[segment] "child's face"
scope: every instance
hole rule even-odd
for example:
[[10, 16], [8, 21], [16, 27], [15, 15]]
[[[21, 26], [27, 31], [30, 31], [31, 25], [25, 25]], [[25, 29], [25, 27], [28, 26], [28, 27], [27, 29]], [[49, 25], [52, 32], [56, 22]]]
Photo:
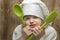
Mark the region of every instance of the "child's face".
[[27, 25], [32, 28], [36, 27], [41, 25], [41, 19], [35, 16], [31, 16], [29, 15], [30, 16], [25, 16], [24, 19], [26, 23], [26, 25]]

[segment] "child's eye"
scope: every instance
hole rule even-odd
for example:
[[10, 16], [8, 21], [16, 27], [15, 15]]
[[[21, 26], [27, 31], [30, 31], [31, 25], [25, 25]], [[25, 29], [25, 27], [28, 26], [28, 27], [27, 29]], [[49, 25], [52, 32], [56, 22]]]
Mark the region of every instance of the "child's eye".
[[23, 20], [29, 20], [31, 18], [28, 17]]
[[26, 18], [28, 20], [31, 18]]

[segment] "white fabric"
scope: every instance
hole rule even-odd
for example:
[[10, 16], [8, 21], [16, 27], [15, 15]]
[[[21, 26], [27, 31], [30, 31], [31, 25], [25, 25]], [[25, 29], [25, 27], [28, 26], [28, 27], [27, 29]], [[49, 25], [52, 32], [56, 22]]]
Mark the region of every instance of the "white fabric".
[[13, 36], [12, 40], [17, 40], [22, 34], [21, 29], [22, 31], [21, 27], [22, 28], [20, 24], [19, 26], [17, 26], [13, 32]]
[[49, 11], [47, 7], [42, 1], [38, 0], [24, 0], [21, 4], [23, 11], [24, 16], [27, 15], [32, 15], [42, 18], [44, 21], [45, 19], [45, 18], [49, 13]]
[[22, 4], [29, 3], [40, 3], [41, 0], [23, 0]]
[[[40, 38], [40, 40], [56, 40], [57, 36], [57, 34], [54, 28], [53, 30], [53, 27], [49, 26], [48, 26], [45, 30], [45, 35]], [[17, 26], [13, 33], [13, 36], [12, 40], [16, 40], [21, 37], [22, 33], [21, 32], [21, 27], [23, 26], [20, 25], [18, 26]]]
[[38, 17], [44, 20], [44, 14], [43, 16], [42, 11], [40, 7], [38, 6], [40, 5], [34, 4], [28, 4], [23, 6], [23, 10], [24, 16], [29, 15], [37, 16]]

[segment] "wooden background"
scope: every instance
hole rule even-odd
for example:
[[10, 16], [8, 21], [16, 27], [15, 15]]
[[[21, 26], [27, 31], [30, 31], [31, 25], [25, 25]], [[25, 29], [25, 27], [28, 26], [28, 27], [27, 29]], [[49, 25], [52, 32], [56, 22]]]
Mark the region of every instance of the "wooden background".
[[[23, 1], [21, 0], [0, 0], [0, 40], [12, 40], [12, 36], [13, 30], [14, 30], [16, 26], [20, 24], [19, 18], [14, 14], [13, 9], [13, 5], [16, 3], [21, 3]], [[60, 17], [59, 19], [60, 15], [60, 0], [42, 0], [48, 7], [50, 12], [55, 9], [58, 11], [59, 15], [55, 20], [54, 19], [53, 25], [56, 30], [58, 35], [57, 40], [60, 40]]]

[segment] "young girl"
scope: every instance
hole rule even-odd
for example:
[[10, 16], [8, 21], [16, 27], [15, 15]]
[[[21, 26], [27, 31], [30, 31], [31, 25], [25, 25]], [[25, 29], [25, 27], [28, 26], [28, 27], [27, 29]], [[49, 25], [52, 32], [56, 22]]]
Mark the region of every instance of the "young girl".
[[13, 33], [13, 40], [26, 40], [29, 35], [33, 34], [35, 37], [35, 39], [33, 40], [56, 40], [57, 36], [57, 34], [54, 28], [49, 24], [45, 27], [46, 28], [41, 29], [41, 26], [45, 21], [46, 16], [49, 14], [48, 8], [46, 6], [42, 1], [38, 0], [24, 0], [21, 4], [23, 11], [24, 18], [23, 16], [23, 18], [26, 23], [26, 26], [22, 27], [24, 26], [21, 24], [17, 26]]

